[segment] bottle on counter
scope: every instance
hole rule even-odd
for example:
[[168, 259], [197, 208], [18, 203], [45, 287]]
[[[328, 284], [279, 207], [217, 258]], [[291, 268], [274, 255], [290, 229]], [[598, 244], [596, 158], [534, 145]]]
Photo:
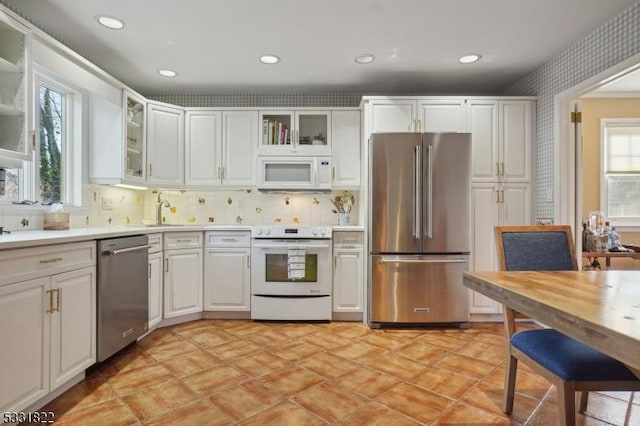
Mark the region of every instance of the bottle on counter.
[[620, 244], [620, 238], [618, 233], [616, 232], [615, 227], [611, 227], [611, 231], [609, 233], [609, 248], [617, 250], [619, 248]]

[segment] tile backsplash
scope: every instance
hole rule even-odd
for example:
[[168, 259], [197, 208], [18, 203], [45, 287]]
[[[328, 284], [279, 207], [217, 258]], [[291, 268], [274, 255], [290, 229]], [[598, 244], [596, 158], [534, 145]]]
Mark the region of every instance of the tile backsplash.
[[[329, 193], [265, 193], [253, 189], [237, 190], [160, 190], [161, 199], [166, 199], [171, 207], [162, 207], [163, 222], [169, 224], [192, 225], [231, 225], [235, 224], [256, 225], [272, 224], [293, 225], [334, 225], [338, 223], [338, 218], [331, 200], [340, 195], [340, 190]], [[86, 200], [84, 207], [69, 207], [64, 209], [70, 213], [70, 228], [151, 224], [155, 222], [158, 193], [153, 190], [143, 191], [96, 185], [87, 185]], [[48, 207], [38, 206], [22, 206], [6, 205], [0, 207], [0, 226], [9, 231], [38, 230], [43, 228], [43, 212], [48, 211]], [[359, 191], [350, 191], [356, 200], [351, 212], [351, 224], [357, 225], [359, 214]]]

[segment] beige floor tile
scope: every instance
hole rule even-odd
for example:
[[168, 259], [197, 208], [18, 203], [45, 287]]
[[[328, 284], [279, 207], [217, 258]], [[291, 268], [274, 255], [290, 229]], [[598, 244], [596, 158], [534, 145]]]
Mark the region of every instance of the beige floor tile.
[[161, 328], [155, 330], [150, 334], [146, 336], [141, 340], [136, 343], [141, 349], [145, 350], [153, 346], [154, 346], [170, 342], [170, 341], [179, 340], [183, 338], [179, 335], [169, 328]]
[[338, 420], [350, 415], [359, 408], [367, 404], [370, 401], [344, 388], [326, 383], [318, 385], [296, 395], [291, 400], [327, 422], [334, 423]]
[[269, 388], [288, 396], [292, 396], [309, 388], [325, 381], [323, 377], [317, 374], [302, 368], [293, 365], [292, 367], [271, 373], [261, 378], [260, 382]]
[[467, 341], [456, 337], [447, 335], [440, 333], [428, 333], [423, 335], [416, 338], [417, 341], [420, 341], [452, 351], [457, 349], [465, 344]]
[[166, 381], [174, 377], [168, 369], [158, 364], [126, 371], [117, 375], [111, 376], [106, 381], [120, 397]]
[[247, 426], [255, 425], [256, 426], [315, 426], [325, 424], [324, 422], [304, 409], [293, 404], [291, 402], [285, 401], [277, 406], [262, 412], [241, 422], [240, 425]]
[[172, 326], [171, 329], [174, 332], [182, 336], [188, 336], [199, 333], [207, 331], [214, 331], [219, 329], [214, 320], [198, 320], [184, 323]]
[[[531, 372], [521, 370], [518, 368], [516, 379], [516, 393], [523, 394], [538, 400], [542, 399], [550, 389], [551, 383], [539, 375]], [[479, 386], [483, 389], [504, 389], [504, 384], [505, 368], [499, 367], [493, 371], [483, 380]]]
[[483, 378], [496, 368], [494, 364], [484, 361], [459, 355], [455, 353], [450, 353], [442, 359], [434, 364], [435, 367], [447, 369], [451, 371], [476, 378]]
[[304, 359], [323, 351], [323, 349], [318, 346], [302, 341], [298, 340], [283, 344], [270, 350], [273, 354], [281, 358], [291, 361], [296, 361]]
[[259, 351], [260, 347], [252, 343], [241, 340], [234, 340], [209, 349], [207, 349], [219, 358], [227, 361], [241, 357], [243, 357], [253, 352]]
[[352, 340], [348, 338], [339, 335], [324, 331], [320, 331], [313, 334], [305, 336], [302, 340], [309, 343], [313, 344], [326, 350], [330, 350], [345, 346], [351, 343]]
[[356, 339], [375, 332], [375, 331], [370, 328], [366, 325], [357, 323], [341, 323], [341, 326], [333, 330], [334, 333], [347, 338], [352, 339]]
[[437, 368], [429, 367], [411, 380], [412, 384], [416, 385], [428, 390], [453, 399], [459, 399], [480, 381], [466, 376], [455, 374], [449, 370]]
[[386, 354], [374, 359], [365, 361], [368, 367], [378, 370], [403, 380], [409, 380], [413, 378], [426, 368], [426, 365], [391, 353], [392, 354]]
[[208, 352], [203, 350], [198, 349], [197, 351], [189, 352], [185, 354], [179, 355], [161, 362], [159, 363], [173, 373], [176, 377], [184, 377], [200, 371], [208, 369], [214, 366], [223, 364], [224, 362]]
[[315, 334], [321, 331], [317, 326], [313, 324], [299, 323], [289, 323], [287, 324], [281, 324], [277, 329], [278, 332], [292, 339], [296, 339]]
[[311, 356], [298, 361], [297, 364], [314, 372], [328, 379], [339, 377], [359, 368], [359, 365], [345, 358], [340, 357], [327, 352], [320, 352]]
[[137, 419], [125, 404], [119, 398], [93, 405], [83, 409], [77, 410], [55, 418], [55, 425], [75, 425], [92, 426], [94, 425], [125, 426], [138, 424]]
[[349, 345], [335, 349], [332, 352], [337, 355], [350, 359], [357, 362], [365, 362], [371, 359], [376, 358], [387, 352], [385, 349], [366, 343], [358, 341]]
[[394, 352], [403, 357], [425, 364], [431, 364], [438, 361], [446, 355], [448, 351], [440, 347], [417, 341], [415, 341]]
[[147, 348], [146, 353], [158, 361], [161, 361], [169, 359], [179, 355], [200, 350], [197, 346], [183, 339], [172, 341], [158, 345]]
[[509, 420], [484, 411], [477, 408], [461, 402], [459, 402], [445, 412], [443, 416], [438, 419], [433, 425], [449, 425], [456, 424], [460, 425], [475, 424], [481, 425], [500, 424], [504, 425], [509, 424]]
[[205, 331], [198, 333], [193, 334], [188, 337], [189, 341], [199, 346], [204, 349], [211, 350], [215, 350], [219, 346], [232, 342], [237, 341], [238, 338], [224, 331], [217, 329], [209, 331]]
[[268, 328], [263, 330], [258, 333], [246, 335], [244, 339], [264, 348], [277, 348], [282, 345], [290, 342], [294, 340], [288, 336], [280, 332], [274, 328]]
[[441, 413], [451, 406], [455, 401], [428, 391], [424, 389], [405, 383], [400, 383], [376, 398], [378, 402], [419, 422], [425, 423], [429, 424], [440, 417]]
[[[391, 351], [395, 350], [410, 343], [410, 342], [398, 336], [382, 331], [377, 331], [374, 333], [368, 334], [360, 338], [359, 337], [359, 341], [367, 343], [381, 348], [386, 350]], [[415, 337], [412, 334], [411, 337]]]
[[198, 396], [183, 383], [176, 380], [172, 380], [153, 386], [149, 387], [137, 392], [124, 396], [123, 400], [140, 421], [146, 421], [156, 417], [164, 416], [165, 414], [178, 408], [189, 404], [197, 400]]
[[73, 411], [86, 408], [90, 406], [108, 401], [117, 398], [117, 394], [113, 390], [104, 377], [98, 376], [93, 376], [77, 384], [47, 405], [42, 411], [53, 411], [59, 415]]
[[373, 398], [385, 392], [395, 385], [399, 383], [400, 379], [369, 368], [364, 367], [342, 376], [332, 382], [351, 390], [368, 398]]
[[209, 397], [209, 401], [232, 420], [237, 422], [250, 417], [281, 403], [285, 399], [282, 394], [273, 391], [258, 382], [250, 382], [219, 392], [215, 393]]
[[282, 369], [291, 364], [291, 362], [265, 351], [257, 351], [236, 359], [228, 361], [233, 365], [240, 370], [253, 377], [259, 377]]
[[187, 386], [199, 394], [205, 396], [224, 389], [230, 388], [250, 380], [250, 378], [236, 369], [227, 365], [218, 365], [206, 370], [201, 371], [185, 377], [183, 379]]
[[497, 365], [503, 362], [506, 357], [506, 351], [503, 347], [498, 347], [485, 343], [474, 340], [472, 340], [456, 350], [457, 354], [488, 362], [494, 365]]
[[109, 376], [138, 368], [157, 364], [157, 361], [142, 350], [137, 345], [132, 345], [119, 352], [104, 362], [99, 367], [100, 373], [106, 376]]
[[219, 410], [206, 402], [199, 400], [191, 404], [184, 406], [165, 415], [157, 417], [147, 422], [144, 422], [145, 426], [163, 426], [190, 425], [224, 426], [234, 424], [231, 420]]
[[336, 425], [341, 426], [416, 426], [420, 424], [412, 420], [404, 415], [390, 409], [378, 403], [372, 402], [360, 408], [350, 416], [337, 422]]

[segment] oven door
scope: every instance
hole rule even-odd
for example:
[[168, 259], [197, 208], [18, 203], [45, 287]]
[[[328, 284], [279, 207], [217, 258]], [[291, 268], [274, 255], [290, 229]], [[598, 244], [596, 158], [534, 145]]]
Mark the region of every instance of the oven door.
[[318, 296], [331, 294], [331, 247], [330, 240], [280, 239], [254, 239], [252, 245], [252, 278], [251, 283], [253, 295], [302, 296]]

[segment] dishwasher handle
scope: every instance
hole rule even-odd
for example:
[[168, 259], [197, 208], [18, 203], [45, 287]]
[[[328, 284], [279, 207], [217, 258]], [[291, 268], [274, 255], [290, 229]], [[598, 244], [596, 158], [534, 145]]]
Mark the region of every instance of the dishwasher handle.
[[381, 264], [394, 263], [467, 263], [467, 260], [463, 259], [387, 259], [383, 258], [378, 261], [380, 265]]
[[107, 252], [104, 253], [110, 256], [115, 256], [124, 253], [141, 250], [144, 249], [148, 249], [152, 247], [152, 245], [146, 244], [148, 245], [143, 245], [131, 247], [126, 247], [128, 248], [110, 250]]

